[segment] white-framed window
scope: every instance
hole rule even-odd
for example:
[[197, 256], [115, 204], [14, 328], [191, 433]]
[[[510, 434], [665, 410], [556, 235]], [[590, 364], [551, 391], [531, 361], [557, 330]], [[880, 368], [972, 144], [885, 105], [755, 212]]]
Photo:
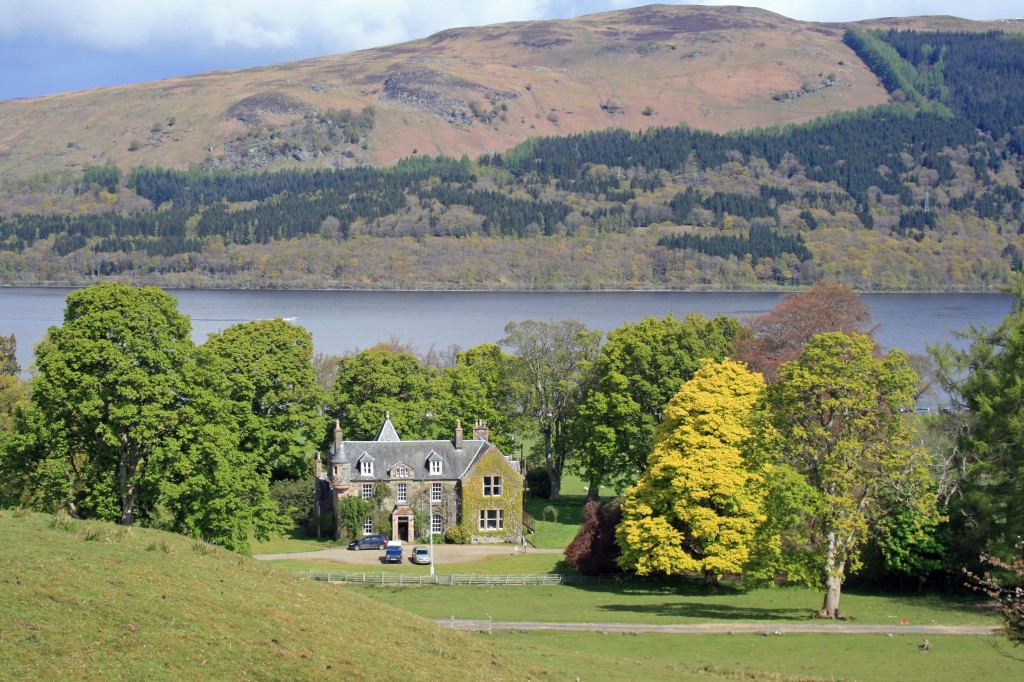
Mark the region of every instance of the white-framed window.
[[439, 459], [434, 459], [429, 461], [429, 475], [442, 475], [442, 461]]
[[430, 493], [430, 502], [442, 502], [442, 483], [432, 483]]
[[504, 528], [503, 523], [503, 510], [497, 509], [484, 509], [480, 511], [480, 522], [479, 526], [480, 530], [501, 530]]
[[399, 466], [395, 472], [395, 478], [409, 478], [409, 471], [407, 467], [403, 466]]
[[363, 525], [363, 529], [364, 535], [369, 535], [373, 533], [373, 523], [372, 518], [368, 516], [365, 521]]
[[373, 461], [368, 459], [360, 461], [360, 474], [365, 476], [369, 475], [373, 475]]
[[443, 533], [443, 525], [442, 516], [439, 514], [433, 514], [431, 517], [431, 532], [434, 534], [438, 534]]
[[483, 476], [483, 497], [500, 497], [502, 494], [502, 476]]
[[371, 500], [374, 490], [374, 485], [369, 483], [364, 483], [362, 486], [362, 500]]
[[408, 499], [408, 483], [396, 483], [396, 503], [402, 504], [407, 503]]

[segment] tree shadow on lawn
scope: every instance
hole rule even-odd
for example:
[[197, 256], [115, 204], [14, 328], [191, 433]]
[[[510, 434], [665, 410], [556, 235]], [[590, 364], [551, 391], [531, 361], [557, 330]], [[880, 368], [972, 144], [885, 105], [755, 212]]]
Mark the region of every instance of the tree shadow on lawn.
[[[707, 587], [700, 581], [670, 582], [653, 581], [648, 583], [628, 583], [616, 586], [574, 585], [575, 589], [608, 595], [608, 601], [613, 601], [615, 597], [627, 597], [633, 602], [598, 604], [597, 609], [612, 612], [644, 614], [669, 619], [688, 619], [736, 621], [784, 621], [807, 620], [813, 611], [805, 603], [807, 594], [793, 595], [793, 602], [801, 605], [792, 608], [773, 605], [741, 604], [728, 604], [723, 602], [750, 596], [750, 591], [741, 587], [726, 585]], [[651, 603], [638, 603], [643, 598], [649, 598]]]
[[691, 602], [682, 603], [641, 605], [637, 604], [622, 604], [600, 605], [598, 609], [610, 612], [623, 612], [643, 614], [670, 619], [685, 618], [706, 621], [808, 621], [810, 611], [806, 608], [772, 608], [736, 607], [719, 604], [711, 604]]

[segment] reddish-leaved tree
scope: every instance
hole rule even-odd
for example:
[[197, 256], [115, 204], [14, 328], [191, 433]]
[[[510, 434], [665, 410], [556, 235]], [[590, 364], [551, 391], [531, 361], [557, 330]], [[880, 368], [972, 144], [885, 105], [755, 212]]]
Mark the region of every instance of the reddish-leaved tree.
[[565, 555], [567, 563], [581, 575], [598, 575], [622, 572], [615, 561], [621, 553], [615, 539], [615, 529], [622, 519], [622, 511], [618, 502], [603, 506], [594, 500], [584, 506], [584, 520], [576, 536], [566, 549]]
[[[994, 576], [989, 572], [978, 575], [964, 568], [968, 587], [977, 591], [982, 592], [998, 601], [1004, 620], [1004, 632], [1015, 647], [1024, 644], [1024, 584], [1024, 558], [1007, 561], [992, 556], [982, 555], [981, 561], [1000, 575]], [[1017, 660], [1024, 660], [996, 647], [1002, 654]]]
[[815, 284], [803, 292], [787, 296], [772, 310], [746, 322], [751, 334], [735, 341], [736, 359], [745, 362], [751, 370], [762, 374], [768, 383], [775, 381], [779, 366], [798, 357], [804, 346], [816, 335], [827, 332], [857, 333], [872, 335], [876, 326], [872, 323], [870, 310], [851, 287], [833, 282], [824, 281]]

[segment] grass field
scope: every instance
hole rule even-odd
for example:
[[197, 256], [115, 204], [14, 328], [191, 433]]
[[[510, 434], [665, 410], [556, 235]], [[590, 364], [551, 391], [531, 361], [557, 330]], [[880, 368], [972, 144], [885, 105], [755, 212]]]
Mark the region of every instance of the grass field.
[[[821, 593], [804, 588], [790, 587], [745, 591], [726, 587], [710, 591], [687, 583], [677, 585], [636, 583], [616, 586], [571, 586], [501, 587], [469, 586], [380, 587], [346, 586], [338, 588], [356, 591], [382, 602], [431, 619], [449, 618], [506, 621], [679, 624], [713, 622], [764, 622], [781, 624], [807, 622], [812, 612], [820, 608]], [[997, 619], [979, 601], [947, 598], [933, 595], [883, 595], [846, 592], [842, 599], [843, 610], [858, 623], [888, 625], [898, 629], [902, 621], [917, 625], [998, 625]]]
[[333, 548], [339, 546], [331, 537], [319, 539], [303, 537], [296, 529], [286, 535], [272, 538], [265, 541], [251, 541], [252, 554], [277, 554], [310, 552]]
[[[920, 636], [899, 633], [898, 619], [914, 624], [992, 624], [996, 621], [978, 602], [847, 593], [843, 608], [860, 622], [892, 624], [894, 637], [838, 634], [730, 635], [603, 634], [599, 632], [498, 632], [488, 635], [452, 631], [417, 617], [547, 621], [684, 623], [688, 622], [765, 620], [785, 624], [805, 620], [821, 599], [814, 591], [787, 588], [746, 592], [726, 588], [711, 592], [692, 585], [637, 584], [617, 589], [567, 587], [499, 588], [465, 587], [369, 588], [299, 581], [286, 572], [197, 541], [156, 531], [19, 512], [0, 512], [0, 680], [346, 679], [465, 680], [744, 680], [786, 682], [829, 680], [1018, 680], [1022, 665], [1000, 656], [989, 646], [989, 638], [935, 635], [931, 652], [919, 652]], [[496, 562], [559, 558], [557, 554], [492, 559]]]
[[0, 680], [244, 680], [381, 679], [385, 654], [398, 651], [401, 655], [387, 656], [388, 679], [480, 680], [482, 670], [488, 679], [551, 679], [541, 671], [468, 634], [447, 631], [437, 625], [327, 584], [300, 580], [284, 572], [204, 543], [162, 532], [20, 512], [0, 511]]
[[582, 680], [586, 682], [611, 682], [628, 680], [688, 682], [692, 681], [737, 680], [773, 682], [806, 682], [856, 680], [863, 682], [910, 682], [923, 681], [990, 682], [1021, 679], [1024, 664], [999, 655], [991, 646], [992, 638], [968, 636], [931, 636], [932, 650], [920, 652], [921, 636], [783, 634], [764, 637], [754, 634], [721, 635], [605, 634], [590, 632], [511, 632], [474, 635], [480, 639], [494, 642], [520, 660], [528, 660], [562, 680]]

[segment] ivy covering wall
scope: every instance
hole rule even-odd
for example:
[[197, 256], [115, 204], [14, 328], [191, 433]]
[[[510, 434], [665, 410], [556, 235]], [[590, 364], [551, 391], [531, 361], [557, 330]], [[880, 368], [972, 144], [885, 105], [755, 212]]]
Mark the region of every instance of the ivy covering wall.
[[[497, 448], [490, 447], [464, 477], [462, 481], [462, 516], [460, 525], [466, 537], [482, 542], [519, 541], [522, 532], [523, 494], [523, 478], [506, 460], [504, 456]], [[497, 530], [481, 530], [479, 522], [481, 510], [498, 510], [502, 512], [504, 528]], [[500, 497], [484, 496], [484, 477], [501, 476], [501, 493]]]

